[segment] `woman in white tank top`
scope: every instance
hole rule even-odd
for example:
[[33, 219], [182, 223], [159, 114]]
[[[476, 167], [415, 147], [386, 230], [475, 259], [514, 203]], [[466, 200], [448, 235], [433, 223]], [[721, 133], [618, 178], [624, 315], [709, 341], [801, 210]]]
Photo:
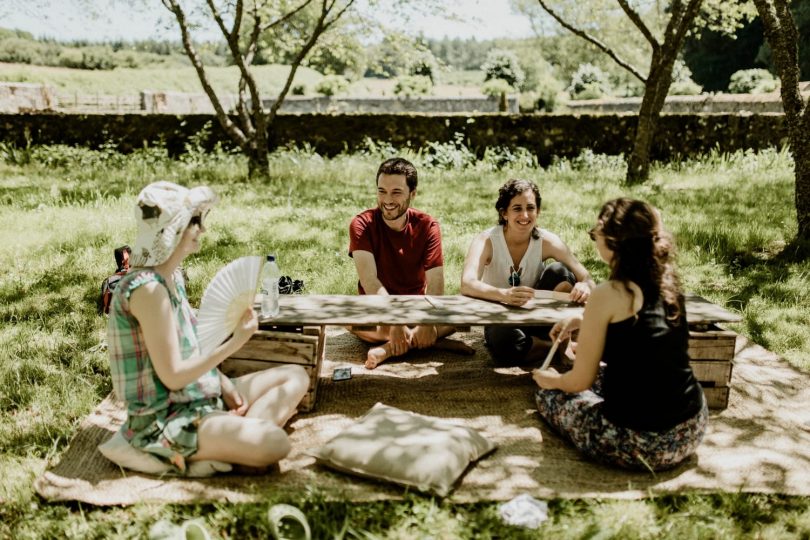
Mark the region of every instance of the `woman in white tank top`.
[[[495, 206], [498, 212], [498, 225], [484, 231], [475, 238], [468, 249], [462, 276], [461, 293], [473, 297], [500, 302], [513, 306], [522, 306], [533, 298], [536, 288], [570, 293], [571, 301], [585, 303], [595, 285], [587, 271], [558, 236], [537, 226], [541, 203], [540, 191], [534, 183], [526, 180], [512, 179], [502, 186]], [[546, 338], [550, 327], [486, 327], [485, 338], [496, 363], [504, 365], [526, 364], [542, 357], [548, 345]], [[557, 262], [546, 266], [545, 261], [550, 258]]]

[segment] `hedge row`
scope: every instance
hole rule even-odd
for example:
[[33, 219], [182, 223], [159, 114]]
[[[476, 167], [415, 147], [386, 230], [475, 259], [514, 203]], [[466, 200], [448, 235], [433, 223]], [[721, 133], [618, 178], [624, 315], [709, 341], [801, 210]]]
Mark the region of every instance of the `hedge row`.
[[[456, 133], [462, 133], [469, 148], [482, 153], [487, 146], [524, 147], [536, 153], [540, 162], [546, 165], [553, 156], [572, 157], [586, 149], [605, 154], [629, 153], [638, 117], [631, 114], [603, 115], [524, 115], [488, 114], [463, 115], [391, 114], [286, 114], [278, 116], [269, 134], [271, 148], [291, 143], [308, 145], [325, 156], [364, 146], [365, 140], [386, 141], [397, 147], [420, 147], [429, 141], [445, 142], [453, 140]], [[211, 149], [218, 141], [229, 147], [230, 141], [213, 115], [131, 115], [0, 114], [0, 140], [17, 144], [63, 144], [93, 147], [111, 143], [124, 152], [160, 141], [173, 154], [181, 154], [192, 137]], [[712, 149], [731, 151], [784, 145], [787, 140], [786, 125], [782, 114], [743, 115], [737, 114], [669, 114], [662, 116], [653, 151], [653, 159], [666, 160], [703, 153]], [[207, 126], [210, 133], [205, 137], [198, 136]]]

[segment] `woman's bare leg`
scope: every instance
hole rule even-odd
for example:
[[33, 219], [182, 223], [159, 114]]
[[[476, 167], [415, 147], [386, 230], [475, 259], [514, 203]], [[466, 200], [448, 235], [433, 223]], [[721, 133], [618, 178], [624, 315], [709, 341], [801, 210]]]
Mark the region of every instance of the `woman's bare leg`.
[[233, 379], [233, 383], [241, 395], [247, 400], [249, 405], [245, 416], [249, 418], [257, 418], [271, 421], [281, 428], [296, 413], [298, 405], [308, 390], [310, 379], [306, 371], [299, 365], [290, 364], [249, 374]]
[[265, 467], [277, 462], [286, 456], [291, 448], [286, 433], [271, 420], [230, 415], [225, 413], [213, 413], [204, 417], [198, 427], [198, 451], [189, 458], [194, 461], [213, 460], [252, 467]]

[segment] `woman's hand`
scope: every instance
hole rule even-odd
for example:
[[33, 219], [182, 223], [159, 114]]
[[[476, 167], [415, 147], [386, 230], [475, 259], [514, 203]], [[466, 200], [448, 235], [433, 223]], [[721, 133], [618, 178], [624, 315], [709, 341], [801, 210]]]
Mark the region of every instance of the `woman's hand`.
[[548, 368], [544, 370], [536, 369], [532, 371], [533, 380], [537, 383], [540, 388], [548, 390], [557, 389], [557, 383], [559, 380], [561, 375], [553, 368]]
[[582, 321], [582, 315], [574, 315], [556, 323], [549, 332], [549, 336], [552, 341], [563, 340], [570, 337], [572, 332], [579, 328]]
[[570, 293], [570, 297], [571, 301], [581, 304], [585, 304], [590, 296], [592, 291], [591, 286], [586, 282], [577, 282], [574, 286]]
[[504, 298], [503, 303], [513, 306], [521, 306], [525, 304], [530, 300], [534, 298], [534, 294], [535, 292], [533, 288], [524, 286], [518, 286], [507, 289], [503, 289], [504, 293]]
[[220, 372], [220, 380], [222, 397], [229, 414], [239, 416], [244, 416], [248, 409], [248, 403], [238, 391], [231, 380], [226, 376]]
[[248, 308], [244, 313], [233, 333], [233, 339], [240, 347], [248, 341], [258, 329], [258, 318], [256, 313], [252, 308]]

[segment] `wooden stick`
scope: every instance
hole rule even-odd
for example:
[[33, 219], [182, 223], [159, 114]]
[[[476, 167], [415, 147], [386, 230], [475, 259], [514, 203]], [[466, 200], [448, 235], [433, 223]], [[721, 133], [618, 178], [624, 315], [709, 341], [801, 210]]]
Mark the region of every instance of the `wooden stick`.
[[558, 348], [560, 342], [560, 338], [562, 335], [562, 331], [556, 340], [555, 340], [544, 361], [539, 369], [542, 371], [548, 368], [551, 361]]

